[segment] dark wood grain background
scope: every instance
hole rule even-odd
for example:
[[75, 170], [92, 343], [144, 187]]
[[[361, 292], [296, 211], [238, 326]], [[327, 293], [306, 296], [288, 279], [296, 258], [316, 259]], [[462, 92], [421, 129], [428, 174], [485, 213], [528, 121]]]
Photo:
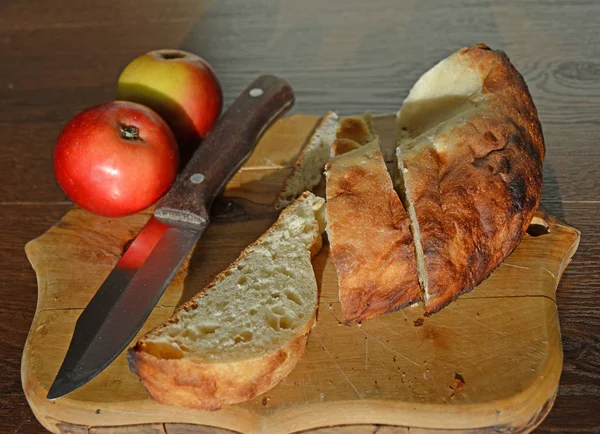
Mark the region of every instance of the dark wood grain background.
[[223, 85], [226, 106], [259, 72], [272, 72], [287, 78], [296, 90], [297, 102], [293, 112], [321, 114], [330, 108], [346, 115], [370, 109], [375, 113], [395, 112], [411, 85], [421, 73], [457, 48], [479, 42], [504, 50], [526, 79], [540, 114], [547, 146], [543, 202], [548, 210], [582, 231], [581, 244], [557, 291], [565, 360], [558, 396], [553, 410], [537, 431], [541, 433], [600, 433], [600, 169], [600, 2], [594, 0], [510, 1], [463, 0], [459, 1], [259, 0], [204, 2], [196, 0], [1, 0], [0, 5], [0, 371], [0, 433], [44, 433], [32, 414], [23, 395], [20, 380], [20, 357], [35, 308], [37, 290], [35, 276], [24, 255], [24, 243], [46, 231], [71, 205], [53, 178], [52, 153], [55, 140], [65, 123], [82, 109], [114, 98], [116, 80], [122, 68], [134, 57], [151, 49], [177, 47], [200, 54], [213, 65]]

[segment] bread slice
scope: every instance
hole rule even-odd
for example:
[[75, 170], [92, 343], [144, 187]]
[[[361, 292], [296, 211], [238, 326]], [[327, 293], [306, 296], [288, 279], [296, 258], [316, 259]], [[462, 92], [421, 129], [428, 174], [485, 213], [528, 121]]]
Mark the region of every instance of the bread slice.
[[[356, 143], [355, 149], [333, 158], [326, 166], [327, 216], [327, 230], [331, 254], [338, 276], [340, 302], [345, 322], [358, 321], [398, 309], [419, 300], [419, 287], [413, 243], [408, 216], [392, 184], [377, 138], [370, 126], [370, 136], [359, 134], [362, 128], [354, 129], [355, 134], [348, 133], [349, 129], [341, 129], [342, 134], [341, 141]], [[337, 148], [339, 138], [333, 148], [339, 150], [353, 148], [346, 144]], [[372, 138], [369, 144], [358, 146], [365, 137]], [[365, 125], [372, 125], [368, 114], [363, 120]]]
[[341, 119], [337, 128], [335, 140], [331, 147], [331, 157], [345, 153], [358, 148], [376, 139], [371, 113], [367, 112], [359, 116], [348, 116]]
[[203, 290], [176, 310], [173, 316], [140, 339], [128, 353], [130, 369], [138, 375], [152, 398], [160, 403], [200, 409], [215, 410], [229, 404], [248, 400], [272, 388], [293, 369], [304, 351], [309, 333], [314, 323], [317, 304], [317, 285], [310, 258], [321, 249], [321, 234], [324, 228], [323, 199], [307, 192], [281, 213], [276, 223], [255, 242], [246, 248], [235, 262]]
[[310, 136], [292, 168], [292, 172], [288, 175], [280, 192], [274, 202], [275, 209], [281, 209], [287, 206], [306, 190], [311, 190], [318, 185], [322, 178], [323, 169], [330, 156], [331, 148], [336, 136], [336, 130], [338, 126], [338, 115], [334, 112], [330, 111], [323, 117]]
[[542, 133], [536, 110], [524, 81], [503, 52], [494, 51], [483, 44], [461, 49], [439, 63], [421, 77], [413, 87], [398, 113], [400, 137], [397, 150], [398, 167], [404, 199], [411, 218], [423, 298], [427, 313], [433, 313], [481, 282], [512, 252], [524, 234], [539, 203], [542, 187], [542, 163], [545, 151]]

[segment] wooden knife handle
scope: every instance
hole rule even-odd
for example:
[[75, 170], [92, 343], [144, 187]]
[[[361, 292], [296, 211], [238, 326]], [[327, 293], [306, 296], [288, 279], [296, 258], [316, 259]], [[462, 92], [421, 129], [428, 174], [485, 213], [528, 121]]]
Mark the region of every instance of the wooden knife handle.
[[291, 86], [285, 81], [273, 75], [262, 75], [252, 82], [226, 111], [203, 141], [165, 196], [160, 200], [154, 212], [155, 217], [164, 221], [195, 226], [207, 224], [211, 205], [214, 198], [219, 195], [227, 183], [251, 154], [258, 140], [270, 125], [284, 113], [291, 108], [294, 102], [294, 96]]

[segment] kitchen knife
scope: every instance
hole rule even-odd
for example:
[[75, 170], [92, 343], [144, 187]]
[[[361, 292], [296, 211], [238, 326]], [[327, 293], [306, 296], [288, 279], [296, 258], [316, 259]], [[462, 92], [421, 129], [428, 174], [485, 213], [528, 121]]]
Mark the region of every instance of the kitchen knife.
[[249, 157], [258, 140], [267, 128], [294, 104], [293, 92], [288, 82], [271, 75], [263, 75], [256, 79], [232, 104], [205, 138], [171, 188], [156, 206], [154, 214], [126, 251], [77, 320], [72, 339], [64, 360], [47, 395], [47, 399], [55, 399], [70, 393], [88, 382], [105, 369], [128, 345], [140, 329], [188, 254], [193, 248], [209, 224], [209, 213], [212, 202], [222, 191], [225, 185]]

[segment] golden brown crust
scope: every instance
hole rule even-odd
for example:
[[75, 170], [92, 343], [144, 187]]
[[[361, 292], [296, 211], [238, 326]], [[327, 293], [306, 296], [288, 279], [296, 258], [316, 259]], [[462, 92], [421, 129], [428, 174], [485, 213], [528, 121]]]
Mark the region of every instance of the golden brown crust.
[[348, 138], [337, 138], [334, 142], [331, 149], [332, 155], [341, 155], [343, 154], [359, 148], [361, 145], [360, 143]]
[[542, 187], [542, 163], [545, 151], [542, 133], [536, 110], [524, 81], [503, 52], [493, 51], [482, 44], [457, 51], [455, 61], [478, 72], [483, 82], [481, 93], [472, 97], [478, 99], [476, 109], [467, 118], [451, 128], [439, 129], [431, 139], [432, 145], [419, 147], [402, 153], [401, 164], [404, 168], [408, 199], [413, 204], [418, 221], [427, 277], [426, 309], [428, 313], [436, 312], [461, 294], [470, 290], [488, 276], [515, 248], [524, 234], [539, 203]]
[[363, 145], [370, 142], [375, 138], [372, 118], [371, 114], [368, 112], [359, 116], [348, 116], [341, 119], [336, 132], [336, 140], [340, 140], [347, 139], [360, 145]]
[[[306, 191], [293, 204], [282, 211], [277, 221], [256, 241], [244, 249], [236, 261], [220, 274], [207, 286], [190, 300], [178, 307], [169, 319], [157, 326], [138, 341], [134, 347], [128, 350], [127, 358], [131, 372], [138, 375], [153, 399], [163, 404], [173, 405], [208, 410], [216, 410], [226, 405], [247, 400], [270, 389], [289, 374], [303, 354], [309, 333], [315, 322], [315, 314], [299, 329], [286, 345], [261, 356], [249, 359], [227, 362], [206, 362], [184, 358], [173, 358], [167, 353], [152, 350], [151, 335], [168, 324], [178, 323], [180, 312], [194, 308], [197, 301], [231, 270], [237, 266], [238, 261], [272, 232], [278, 229], [286, 215], [294, 211], [293, 206], [313, 194]], [[318, 253], [322, 245], [321, 233], [318, 229], [309, 249], [312, 257]]]
[[129, 350], [128, 359], [131, 370], [137, 374], [153, 399], [162, 404], [179, 406], [204, 410], [217, 410], [227, 405], [248, 400], [269, 390], [290, 373], [304, 353], [310, 329], [314, 322], [314, 316], [300, 332], [283, 347], [257, 358], [227, 363], [202, 363], [188, 359], [159, 359], [144, 351], [143, 344], [138, 343], [134, 349]]
[[408, 217], [392, 184], [377, 139], [361, 148], [332, 159], [326, 167], [327, 193], [327, 216], [330, 251], [338, 276], [339, 292], [342, 311], [346, 321], [358, 321], [398, 309], [420, 299], [413, 244]]

